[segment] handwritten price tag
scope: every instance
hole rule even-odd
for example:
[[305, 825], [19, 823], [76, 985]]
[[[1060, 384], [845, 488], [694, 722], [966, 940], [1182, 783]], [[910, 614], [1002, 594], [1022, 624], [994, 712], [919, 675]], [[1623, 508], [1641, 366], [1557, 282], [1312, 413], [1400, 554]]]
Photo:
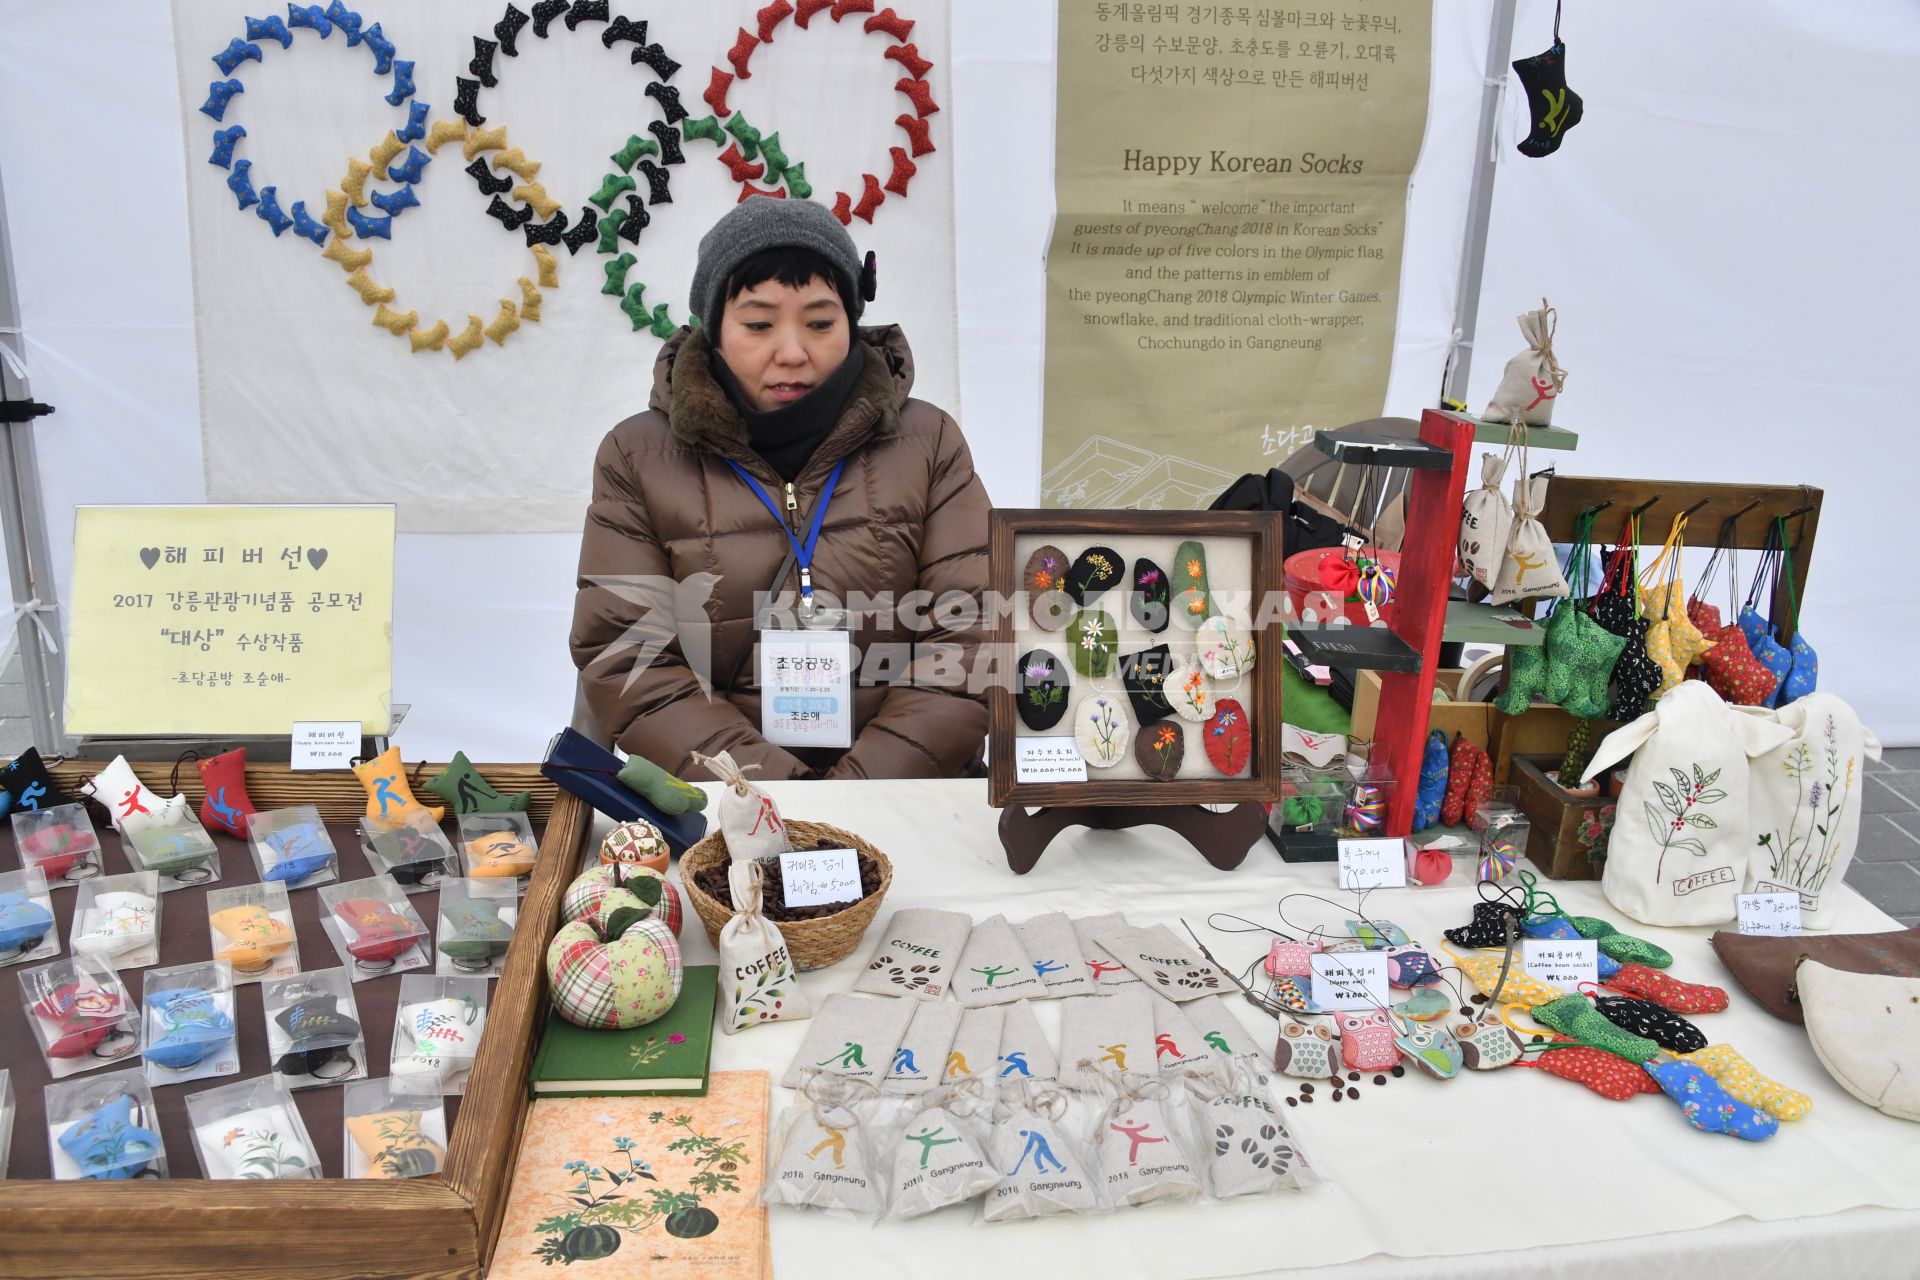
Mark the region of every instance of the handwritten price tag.
[[1388, 1006], [1389, 988], [1386, 956], [1384, 952], [1323, 952], [1310, 955], [1312, 1001], [1323, 1009], [1365, 1009], [1382, 1008]]
[[1359, 890], [1381, 887], [1405, 887], [1407, 874], [1404, 841], [1400, 838], [1355, 838], [1338, 841], [1339, 887], [1346, 890]]
[[1798, 892], [1763, 892], [1735, 895], [1738, 920], [1738, 932], [1744, 935], [1785, 937], [1798, 936], [1802, 933], [1801, 904]]
[[351, 759], [359, 754], [362, 740], [362, 727], [359, 721], [336, 722], [295, 722], [292, 727], [290, 771], [338, 770], [347, 768]]
[[1016, 782], [1021, 783], [1084, 782], [1088, 779], [1086, 760], [1079, 754], [1073, 737], [1069, 736], [1025, 736], [1016, 738]]
[[849, 849], [829, 849], [780, 855], [786, 905], [792, 907], [811, 906], [858, 901], [863, 895], [856, 852]]
[[1589, 939], [1565, 940], [1525, 939], [1522, 954], [1524, 972], [1542, 982], [1569, 990], [1577, 989], [1581, 983], [1597, 983], [1597, 942]]

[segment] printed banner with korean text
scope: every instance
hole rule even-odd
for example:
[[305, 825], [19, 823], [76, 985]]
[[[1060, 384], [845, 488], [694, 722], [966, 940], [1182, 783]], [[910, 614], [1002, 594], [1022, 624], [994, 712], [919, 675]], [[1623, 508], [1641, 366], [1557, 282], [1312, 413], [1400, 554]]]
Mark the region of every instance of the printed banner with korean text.
[[1408, 186], [1427, 120], [1431, 18], [1429, 7], [1374, 0], [1341, 0], [1314, 7], [1060, 1], [1055, 227], [1049, 254], [1042, 502], [1057, 507], [1202, 508], [1240, 474], [1274, 466], [1325, 428], [1379, 415], [1391, 366]]

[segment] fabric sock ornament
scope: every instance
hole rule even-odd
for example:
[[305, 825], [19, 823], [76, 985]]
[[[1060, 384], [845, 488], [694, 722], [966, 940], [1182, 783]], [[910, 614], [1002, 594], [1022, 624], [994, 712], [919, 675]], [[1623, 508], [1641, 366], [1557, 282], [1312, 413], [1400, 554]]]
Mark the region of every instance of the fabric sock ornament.
[[377, 758], [351, 766], [368, 794], [367, 816], [389, 825], [400, 823], [412, 812], [425, 812], [436, 825], [445, 815], [445, 808], [424, 806], [412, 796], [398, 746], [391, 746]]
[[169, 1070], [184, 1072], [217, 1052], [233, 1038], [234, 1024], [231, 1017], [220, 1008], [213, 993], [193, 988], [177, 988], [156, 993], [147, 1000], [146, 1015], [158, 1020], [157, 1035], [151, 1030], [143, 1053], [146, 1060]]
[[1686, 1054], [1705, 1048], [1708, 1040], [1695, 1026], [1679, 1015], [1653, 1002], [1625, 996], [1597, 996], [1593, 1002], [1597, 1011], [1622, 1030], [1654, 1041], [1669, 1053]]
[[0, 771], [0, 817], [15, 810], [34, 811], [71, 803], [70, 799], [57, 788], [36, 748], [30, 745]]
[[205, 795], [199, 810], [201, 822], [207, 828], [220, 830], [241, 839], [248, 837], [247, 819], [257, 811], [247, 792], [244, 777], [246, 757], [244, 748], [238, 748], [195, 763], [205, 787]]
[[[1549, 1003], [1566, 995], [1561, 988], [1549, 985], [1523, 971], [1518, 954], [1513, 955], [1509, 965], [1507, 952], [1470, 952], [1463, 955], [1449, 950], [1448, 954], [1457, 968], [1466, 975], [1479, 992], [1491, 999], [1496, 998], [1530, 1008]], [[1504, 983], [1502, 979], [1503, 966], [1505, 970]]]
[[[288, 1045], [272, 1067], [279, 1074], [331, 1079], [350, 1074], [356, 1065], [352, 1060], [351, 1045], [361, 1037], [361, 1028], [357, 1021], [337, 1008], [338, 997], [331, 994], [317, 994], [298, 1001], [274, 1014], [274, 1020], [287, 1035]], [[325, 1071], [329, 1065], [344, 1060], [348, 1065], [346, 1070]]]
[[683, 780], [659, 766], [643, 755], [632, 753], [616, 777], [621, 783], [646, 799], [663, 813], [672, 816], [705, 810], [708, 796], [697, 786]]
[[116, 756], [109, 765], [82, 787], [83, 794], [96, 799], [108, 809], [114, 830], [124, 830], [127, 822], [150, 824], [159, 820], [164, 804], [157, 795], [141, 783], [123, 756]]
[[516, 878], [529, 875], [537, 862], [538, 850], [524, 842], [515, 830], [490, 831], [464, 845], [469, 859], [469, 875], [473, 878]]
[[417, 809], [400, 826], [390, 829], [368, 828], [374, 864], [399, 885], [432, 887], [456, 870], [447, 856], [437, 825], [428, 819], [425, 811]]
[[161, 824], [131, 828], [125, 835], [133, 850], [133, 860], [140, 869], [156, 873], [164, 879], [181, 885], [199, 883], [214, 877], [217, 871], [218, 848], [202, 826], [187, 813], [183, 803], [168, 808], [169, 820]]
[[1567, 600], [1558, 603], [1543, 625], [1543, 644], [1535, 646], [1512, 646], [1507, 651], [1507, 687], [1494, 701], [1495, 707], [1506, 715], [1521, 715], [1538, 699], [1547, 697], [1548, 681], [1548, 645], [1557, 632], [1564, 630], [1580, 610]]
[[58, 1060], [83, 1057], [114, 1033], [129, 1012], [125, 999], [117, 992], [85, 978], [65, 983], [42, 995], [28, 1007], [32, 1015], [54, 1025], [49, 1029], [47, 1055]]
[[[1569, 920], [1557, 915], [1524, 918], [1520, 923], [1521, 932], [1526, 938], [1551, 940], [1579, 940], [1584, 937]], [[1603, 982], [1619, 970], [1621, 964], [1596, 948], [1596, 972]]]
[[341, 901], [332, 910], [345, 931], [347, 951], [354, 957], [357, 967], [369, 972], [385, 970], [424, 936], [424, 931], [386, 902], [376, 899], [357, 898]]
[[482, 777], [463, 752], [456, 752], [446, 768], [422, 788], [443, 801], [454, 814], [460, 816], [477, 813], [524, 812], [529, 808], [531, 792], [501, 793]]
[[1553, 43], [1545, 52], [1513, 62], [1512, 66], [1525, 89], [1532, 122], [1531, 132], [1515, 148], [1528, 158], [1543, 158], [1557, 151], [1566, 130], [1580, 123], [1583, 115], [1583, 99], [1567, 86], [1565, 71], [1566, 49], [1559, 32], [1560, 6], [1556, 2]]
[[1810, 1112], [1813, 1100], [1808, 1096], [1761, 1075], [1736, 1051], [1725, 1045], [1711, 1045], [1693, 1052], [1675, 1054], [1676, 1058], [1696, 1065], [1719, 1084], [1733, 1098], [1762, 1110], [1781, 1121], [1792, 1121], [1802, 1118]]
[[1582, 1084], [1595, 1093], [1617, 1101], [1625, 1101], [1641, 1094], [1659, 1094], [1661, 1086], [1643, 1070], [1611, 1053], [1583, 1044], [1564, 1036], [1556, 1036], [1547, 1045], [1528, 1045], [1526, 1064], [1546, 1071], [1550, 1074]]
[[1626, 963], [1604, 984], [1614, 990], [1648, 1001], [1677, 1013], [1699, 1015], [1724, 1011], [1730, 1006], [1727, 991], [1715, 986], [1683, 982], [1642, 964]]
[[1744, 633], [1738, 623], [1731, 623], [1708, 633], [1715, 643], [1703, 659], [1707, 683], [1729, 703], [1737, 705], [1764, 706], [1771, 702], [1778, 688], [1778, 677], [1757, 660]]
[[[1443, 930], [1445, 939], [1457, 946], [1476, 949], [1505, 947], [1510, 937], [1519, 936], [1521, 909], [1512, 903], [1496, 900], [1476, 902], [1469, 925]], [[1507, 923], [1512, 922], [1510, 931]]]
[[260, 905], [227, 907], [210, 917], [210, 925], [226, 943], [215, 950], [214, 957], [228, 961], [237, 974], [257, 974], [270, 968], [275, 957], [286, 951], [295, 939], [292, 929]]
[[1653, 1040], [1623, 1030], [1600, 1013], [1586, 997], [1578, 994], [1566, 994], [1557, 999], [1532, 1008], [1531, 1015], [1539, 1022], [1580, 1042], [1638, 1064], [1647, 1062], [1660, 1052], [1661, 1046]]
[[438, 1172], [445, 1155], [445, 1149], [423, 1132], [421, 1111], [416, 1110], [395, 1110], [380, 1113], [349, 1116], [345, 1128], [364, 1158], [367, 1168], [365, 1176], [378, 1179], [392, 1179], [425, 1176]]
[[0, 893], [0, 959], [18, 957], [39, 947], [54, 923], [54, 917], [48, 909], [30, 898], [25, 890]]
[[159, 1134], [144, 1127], [145, 1117], [130, 1096], [121, 1095], [80, 1119], [59, 1135], [58, 1144], [80, 1166], [82, 1180], [129, 1180], [144, 1172], [152, 1160], [165, 1154]]
[[1412, 829], [1416, 831], [1424, 830], [1439, 821], [1442, 805], [1449, 783], [1449, 759], [1447, 738], [1444, 730], [1435, 729], [1430, 734], [1422, 761]]
[[64, 881], [71, 882], [92, 877], [100, 872], [99, 843], [89, 824], [84, 828], [65, 821], [57, 821], [34, 831], [18, 843], [18, 850], [25, 864], [40, 866], [50, 885]]
[[1682, 1060], [1646, 1063], [1644, 1068], [1665, 1094], [1676, 1102], [1689, 1123], [1704, 1132], [1721, 1133], [1748, 1141], [1764, 1141], [1778, 1132], [1780, 1122], [1774, 1117], [1738, 1100], [1726, 1091], [1698, 1064]]
[[502, 902], [490, 899], [471, 898], [442, 909], [442, 932], [438, 946], [456, 969], [470, 973], [485, 972], [505, 954], [512, 940], [513, 926], [501, 917]]
[[157, 904], [154, 898], [134, 891], [115, 891], [99, 894], [86, 914], [86, 927], [72, 937], [72, 947], [76, 954], [93, 956], [109, 962], [135, 953], [154, 942], [157, 925]]
[[395, 1018], [401, 1033], [401, 1044], [412, 1041], [412, 1050], [392, 1059], [389, 1074], [423, 1073], [436, 1075], [444, 1083], [472, 1066], [484, 1031], [484, 1011], [469, 997], [447, 997], [400, 1007]]
[[273, 861], [262, 873], [261, 880], [293, 885], [321, 872], [334, 864], [337, 855], [333, 843], [322, 824], [303, 822], [273, 830], [261, 842], [273, 856]]

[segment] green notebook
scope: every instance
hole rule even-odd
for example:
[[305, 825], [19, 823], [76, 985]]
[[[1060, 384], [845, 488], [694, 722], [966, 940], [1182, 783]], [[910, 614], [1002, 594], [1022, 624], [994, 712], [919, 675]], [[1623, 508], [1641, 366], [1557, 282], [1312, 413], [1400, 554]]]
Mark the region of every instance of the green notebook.
[[[703, 1096], [707, 1093], [717, 989], [717, 965], [685, 967], [680, 996], [671, 1010], [662, 1018], [632, 1030], [591, 1030], [572, 1025], [554, 1013], [550, 1014], [530, 1075], [529, 1090], [534, 1097], [576, 1097], [642, 1095]], [[684, 1038], [673, 1043], [674, 1034]]]

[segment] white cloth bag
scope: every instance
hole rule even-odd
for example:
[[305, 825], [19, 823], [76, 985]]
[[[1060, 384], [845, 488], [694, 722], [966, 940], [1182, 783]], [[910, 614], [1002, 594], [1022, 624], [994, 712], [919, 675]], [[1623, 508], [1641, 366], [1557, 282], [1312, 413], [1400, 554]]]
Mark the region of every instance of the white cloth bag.
[[1880, 759], [1880, 743], [1845, 701], [1829, 693], [1813, 692], [1780, 709], [1774, 717], [1791, 735], [1785, 742], [1754, 761], [1752, 797], [1754, 844], [1745, 891], [1764, 891], [1763, 885], [1777, 885], [1799, 892], [1803, 927], [1828, 929], [1835, 925], [1838, 892], [1857, 847], [1867, 760]]
[[1791, 734], [1773, 716], [1727, 705], [1704, 681], [1687, 681], [1658, 701], [1655, 709], [1608, 735], [1594, 754], [1582, 781], [1592, 781], [1632, 754], [1607, 851], [1601, 887], [1612, 904], [1640, 923], [1670, 926], [1717, 924], [1735, 919], [1735, 895], [1743, 890], [1755, 841], [1751, 811], [1751, 759], [1779, 747]]
[[811, 1005], [800, 986], [788, 948], [780, 929], [762, 914], [763, 873], [760, 864], [733, 862], [728, 867], [730, 889], [736, 912], [721, 931], [718, 942], [721, 995], [720, 1027], [728, 1036], [746, 1028], [773, 1021], [808, 1019]]
[[1491, 588], [1501, 568], [1513, 521], [1513, 508], [1502, 489], [1511, 451], [1505, 454], [1484, 454], [1482, 460], [1482, 487], [1467, 494], [1464, 500], [1458, 538], [1458, 557], [1463, 574], [1474, 581]]
[[1542, 308], [1519, 316], [1516, 320], [1529, 347], [1507, 361], [1500, 384], [1482, 417], [1502, 422], [1518, 421], [1531, 426], [1550, 425], [1554, 407], [1567, 376], [1552, 350], [1558, 314], [1543, 297]]
[[[1570, 594], [1568, 583], [1559, 568], [1551, 541], [1538, 517], [1545, 507], [1548, 477], [1520, 475], [1515, 480], [1510, 533], [1499, 560], [1489, 600], [1495, 605], [1503, 605], [1526, 599], [1563, 598]], [[1522, 451], [1523, 467], [1527, 455]]]

